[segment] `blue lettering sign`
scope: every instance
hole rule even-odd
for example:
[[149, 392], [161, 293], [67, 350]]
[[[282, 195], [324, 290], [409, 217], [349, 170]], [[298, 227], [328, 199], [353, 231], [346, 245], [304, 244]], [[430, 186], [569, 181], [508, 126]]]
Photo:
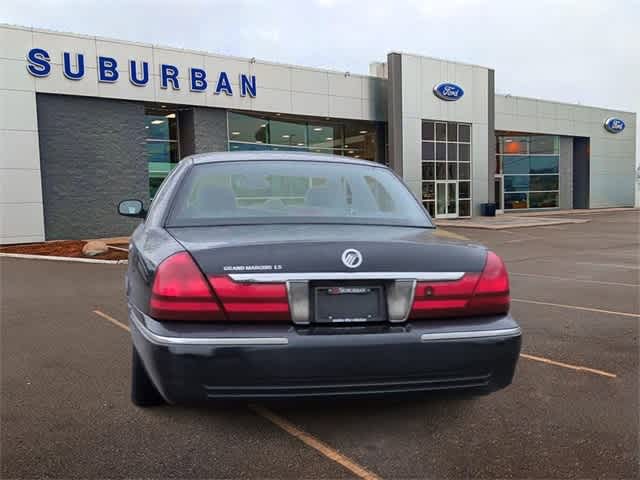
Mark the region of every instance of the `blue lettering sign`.
[[117, 69], [117, 62], [114, 58], [108, 57], [98, 56], [98, 82], [113, 83], [117, 81], [119, 77], [119, 73]]
[[[37, 77], [46, 77], [50, 75], [52, 67], [50, 55], [47, 50], [39, 48], [33, 48], [28, 51], [26, 68], [31, 75]], [[62, 55], [62, 72], [66, 78], [75, 81], [83, 79], [87, 70], [84, 53], [70, 52], [65, 51]], [[118, 61], [114, 58], [106, 56], [97, 56], [97, 77], [99, 82], [116, 83], [119, 79]], [[149, 62], [132, 59], [128, 60], [129, 82], [138, 87], [144, 87], [148, 85], [151, 79]], [[180, 90], [179, 71], [178, 66], [167, 64], [160, 64], [160, 88], [167, 89]], [[203, 92], [207, 91], [209, 84], [207, 72], [201, 68], [191, 67], [189, 70], [188, 79], [190, 91], [197, 92]], [[240, 73], [238, 84], [241, 96], [255, 98], [257, 93], [257, 83], [255, 75]], [[219, 96], [222, 92], [228, 96], [233, 96], [233, 88], [227, 72], [222, 71], [217, 74], [214, 93]], [[458, 95], [458, 99], [463, 93], [461, 88], [455, 86], [458, 90], [444, 92], [447, 97]]]
[[208, 83], [206, 80], [206, 73], [204, 70], [197, 68], [190, 68], [190, 91], [201, 92], [207, 90]]
[[84, 61], [84, 55], [80, 53], [76, 54], [76, 60], [77, 70], [74, 72], [72, 68], [71, 55], [69, 52], [63, 52], [63, 73], [65, 77], [74, 80], [79, 80], [83, 78], [85, 72]]
[[168, 83], [171, 82], [173, 90], [180, 90], [179, 82], [178, 77], [178, 68], [172, 65], [165, 64], [161, 64], [161, 88], [166, 89], [168, 88]]
[[50, 59], [48, 52], [46, 50], [38, 48], [33, 48], [28, 52], [27, 57], [28, 62], [27, 69], [30, 74], [36, 77], [45, 77], [49, 75], [51, 70]]
[[149, 67], [148, 62], [142, 61], [142, 74], [141, 78], [138, 77], [137, 66], [137, 62], [134, 60], [130, 60], [129, 65], [129, 78], [131, 83], [136, 86], [142, 87], [148, 84], [149, 78]]
[[446, 101], [456, 101], [463, 97], [464, 91], [461, 87], [455, 84], [451, 83], [441, 83], [434, 86], [433, 93], [439, 98]]
[[232, 87], [226, 72], [220, 72], [220, 73], [216, 87], [215, 94], [220, 94], [223, 90], [229, 96], [233, 95]]
[[255, 98], [256, 94], [256, 78], [254, 74], [250, 77], [244, 74], [240, 74], [240, 96], [245, 97], [248, 93], [250, 97]]

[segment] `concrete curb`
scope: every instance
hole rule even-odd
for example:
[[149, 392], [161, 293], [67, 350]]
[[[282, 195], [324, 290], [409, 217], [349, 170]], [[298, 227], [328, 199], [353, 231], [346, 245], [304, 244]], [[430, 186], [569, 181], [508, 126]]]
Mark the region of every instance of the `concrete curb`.
[[603, 207], [605, 208], [584, 209], [560, 210], [525, 212], [513, 212], [504, 214], [506, 215], [517, 217], [536, 217], [559, 216], [565, 216], [598, 214], [624, 212], [636, 212], [640, 213], [640, 208], [636, 207]]
[[27, 254], [7, 253], [0, 253], [0, 258], [4, 257], [7, 258], [16, 258], [38, 260], [61, 261], [81, 263], [104, 264], [128, 264], [128, 260], [109, 260], [95, 259], [83, 258], [69, 257], [51, 256]]
[[522, 228], [539, 227], [559, 225], [570, 224], [581, 224], [591, 222], [587, 219], [566, 219], [564, 220], [552, 220], [526, 223], [501, 224], [497, 225], [473, 223], [462, 224], [454, 223], [456, 221], [439, 221], [441, 222], [436, 221], [436, 226], [448, 228], [467, 228], [474, 229], [497, 230], [518, 229]]

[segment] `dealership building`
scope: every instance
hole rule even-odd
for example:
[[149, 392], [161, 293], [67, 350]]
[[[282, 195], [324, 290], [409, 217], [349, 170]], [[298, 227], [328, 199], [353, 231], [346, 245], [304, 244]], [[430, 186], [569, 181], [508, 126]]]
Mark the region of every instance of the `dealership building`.
[[140, 198], [148, 205], [160, 183], [179, 159], [194, 153], [218, 151], [269, 150], [316, 152], [355, 157], [386, 164], [398, 173], [434, 218], [479, 216], [482, 204], [495, 203], [499, 212], [534, 210], [633, 206], [635, 197], [636, 113], [497, 94], [495, 72], [490, 68], [396, 52], [388, 53], [385, 62], [371, 63], [369, 76], [87, 36], [5, 25], [0, 25], [0, 244], [121, 235], [130, 233], [136, 222], [117, 215], [116, 203], [123, 198]]

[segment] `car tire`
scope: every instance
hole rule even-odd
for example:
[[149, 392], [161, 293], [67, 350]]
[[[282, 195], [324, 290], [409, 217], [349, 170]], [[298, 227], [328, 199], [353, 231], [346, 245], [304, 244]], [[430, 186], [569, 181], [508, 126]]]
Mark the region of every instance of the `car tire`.
[[131, 395], [131, 400], [136, 406], [143, 407], [148, 407], [161, 405], [166, 403], [164, 399], [153, 384], [149, 376], [135, 347], [133, 347], [132, 360]]

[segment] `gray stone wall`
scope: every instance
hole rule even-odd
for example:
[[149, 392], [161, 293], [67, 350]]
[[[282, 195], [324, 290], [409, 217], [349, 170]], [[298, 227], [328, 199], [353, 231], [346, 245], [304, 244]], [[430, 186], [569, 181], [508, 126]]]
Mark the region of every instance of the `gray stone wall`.
[[560, 137], [559, 140], [560, 145], [559, 172], [559, 187], [560, 191], [559, 196], [559, 207], [562, 209], [573, 209], [573, 137]]
[[139, 222], [117, 215], [116, 205], [120, 200], [128, 198], [139, 198], [148, 206], [149, 202], [149, 190], [148, 169], [144, 146], [144, 107], [142, 103], [126, 101], [73, 96], [37, 94], [38, 123], [46, 240], [63, 239], [83, 239], [107, 236], [129, 235]]
[[227, 112], [223, 109], [194, 107], [193, 112], [194, 153], [201, 153], [227, 151]]

